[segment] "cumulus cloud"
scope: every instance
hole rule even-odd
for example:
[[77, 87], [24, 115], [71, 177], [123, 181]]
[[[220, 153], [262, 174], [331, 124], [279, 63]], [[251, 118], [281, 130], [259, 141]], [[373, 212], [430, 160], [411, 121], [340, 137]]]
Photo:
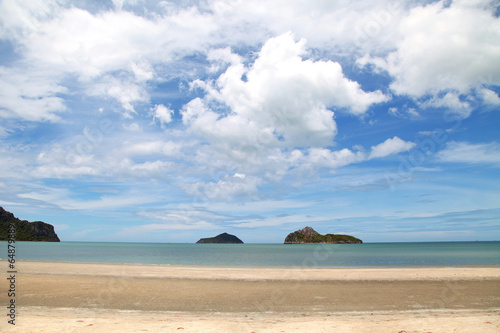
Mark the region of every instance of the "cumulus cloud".
[[500, 98], [498, 95], [498, 94], [491, 90], [490, 89], [482, 88], [480, 91], [480, 95], [481, 95], [485, 103], [496, 106], [500, 105]]
[[472, 107], [470, 103], [461, 99], [459, 94], [455, 92], [449, 92], [442, 96], [435, 96], [422, 103], [421, 102], [422, 107], [429, 108], [443, 108], [451, 110], [455, 114], [459, 117], [464, 119], [470, 116], [472, 111]]
[[396, 137], [387, 139], [387, 140], [371, 148], [370, 154], [366, 154], [360, 146], [356, 152], [346, 148], [336, 151], [325, 148], [312, 148], [308, 150], [308, 154], [301, 154], [296, 159], [301, 163], [315, 168], [319, 167], [337, 169], [348, 165], [365, 161], [376, 158], [381, 158], [407, 151], [416, 146], [415, 143], [402, 140], [398, 137]]
[[331, 1], [314, 0], [304, 1], [274, 0], [276, 1], [256, 0], [251, 2], [245, 1], [235, 1], [229, 2], [215, 1], [210, 3], [210, 8], [216, 17], [222, 31], [231, 31], [231, 35], [225, 38], [229, 41], [248, 41], [253, 44], [261, 42], [263, 37], [271, 35], [279, 35], [286, 31], [293, 31], [299, 36], [307, 39], [309, 45], [313, 48], [327, 49], [339, 53], [356, 51], [361, 52], [368, 50], [386, 51], [391, 49], [398, 34], [397, 25], [402, 15], [406, 9], [406, 5], [398, 1], [377, 0], [352, 2], [347, 0]]
[[[500, 47], [497, 42], [500, 37], [500, 20], [494, 16], [489, 8], [485, 9], [472, 2], [453, 2], [449, 7], [445, 8], [441, 2], [413, 9], [408, 17], [402, 22], [401, 27], [405, 36], [397, 51], [389, 56], [389, 72], [397, 79], [391, 86], [397, 92], [420, 96], [429, 91], [439, 91], [447, 89], [454, 89], [462, 93], [466, 93], [472, 88], [489, 77], [499, 77], [500, 70], [496, 64], [500, 51]], [[419, 65], [417, 71], [415, 64]]]
[[415, 147], [417, 145], [414, 143], [405, 141], [396, 136], [387, 140], [375, 146], [371, 147], [371, 151], [368, 159], [376, 158], [380, 158], [388, 156], [394, 154], [396, 154], [407, 151]]
[[[366, 56], [359, 59], [361, 66], [370, 63], [386, 71], [395, 79], [389, 86], [395, 93], [419, 98], [428, 95], [433, 96], [433, 103], [453, 109], [459, 104], [458, 112], [464, 117], [468, 116], [470, 109], [465, 103], [458, 100], [458, 96], [470, 93], [485, 83], [499, 85], [500, 68], [497, 64], [500, 53], [500, 46], [497, 42], [500, 38], [500, 20], [493, 13], [488, 1], [454, 1], [447, 7], [442, 0], [427, 5], [414, 7], [399, 23], [400, 36], [395, 46], [396, 50], [384, 58]], [[444, 98], [438, 95], [444, 91]], [[440, 102], [435, 101], [439, 98]]]
[[[222, 103], [235, 106], [229, 95], [235, 93], [247, 98], [261, 97], [264, 108], [280, 102], [286, 97], [276, 95], [272, 88], [289, 78], [283, 94], [296, 94], [298, 82], [304, 82], [305, 92], [289, 101], [298, 103], [296, 110], [305, 109], [318, 113], [312, 117], [285, 118], [288, 137], [301, 134], [303, 127], [314, 128], [316, 135], [305, 138], [311, 142], [328, 139], [332, 131], [328, 108], [343, 108], [354, 114], [364, 114], [372, 104], [387, 100], [380, 92], [364, 92], [357, 83], [345, 77], [339, 64], [332, 61], [308, 61], [302, 38], [306, 38], [309, 48], [354, 55], [362, 51], [368, 52], [361, 62], [373, 64], [388, 71], [394, 79], [391, 87], [395, 93], [418, 97], [430, 92], [453, 89], [462, 94], [482, 83], [495, 84], [499, 73], [495, 61], [498, 57], [498, 21], [485, 1], [476, 2], [456, 1], [446, 8], [442, 2], [425, 5], [402, 5], [385, 0], [352, 2], [340, 1], [329, 3], [322, 1], [295, 2], [285, 1], [226, 2], [214, 1], [188, 6], [179, 5], [147, 4], [151, 15], [133, 11], [134, 6], [122, 7], [122, 1], [116, 1], [116, 10], [91, 11], [85, 9], [83, 4], [68, 5], [64, 2], [35, 0], [22, 5], [15, 1], [2, 1], [1, 10], [2, 38], [11, 40], [24, 61], [47, 71], [44, 79], [53, 87], [61, 87], [68, 77], [76, 78], [86, 94], [117, 99], [128, 118], [135, 112], [134, 104], [149, 101], [149, 80], [162, 80], [168, 74], [157, 70], [166, 64], [171, 65], [185, 56], [199, 53], [206, 54], [213, 63], [207, 72], [219, 70], [224, 62], [231, 64], [231, 70], [219, 79], [214, 88]], [[213, 45], [254, 46], [265, 43], [255, 64], [251, 68], [241, 65], [244, 61], [229, 49], [213, 50]], [[55, 112], [62, 109], [63, 101], [51, 90], [39, 96], [44, 100], [35, 107], [49, 110], [44, 119], [56, 120]], [[267, 77], [273, 78], [262, 91], [256, 91], [255, 86]], [[297, 37], [297, 43], [283, 35], [283, 31], [293, 31]], [[240, 70], [247, 78], [253, 74], [252, 82], [243, 80], [243, 84], [238, 84]], [[300, 100], [310, 93], [313, 101], [310, 106]], [[492, 94], [484, 92], [484, 101], [497, 101]], [[293, 129], [293, 121], [304, 121], [304, 126]], [[14, 106], [9, 104], [5, 107], [15, 116]], [[281, 67], [272, 65], [278, 61], [283, 62]], [[114, 81], [108, 75], [117, 75]], [[242, 107], [249, 100], [240, 102]], [[395, 49], [389, 56], [383, 55]], [[279, 58], [273, 59], [270, 52]]]
[[171, 110], [167, 107], [161, 104], [156, 104], [151, 110], [153, 113], [153, 119], [157, 119], [160, 121], [161, 125], [163, 125], [172, 121], [172, 116], [174, 112], [175, 111]]
[[[373, 106], [391, 99], [391, 94], [401, 95], [389, 106], [390, 121], [397, 125], [408, 119], [425, 120], [425, 108], [448, 108], [466, 118], [477, 104], [474, 96], [487, 105], [499, 106], [498, 88], [498, 19], [484, 1], [424, 2], [358, 1], [205, 1], [191, 4], [142, 2], [113, 0], [114, 7], [57, 1], [30, 1], [23, 5], [16, 1], [6, 0], [0, 3], [0, 38], [12, 48], [12, 59], [2, 59], [0, 70], [0, 117], [13, 122], [65, 122], [65, 139], [54, 135], [35, 149], [37, 158], [28, 161], [12, 154], [0, 162], [2, 174], [15, 174], [9, 163], [34, 179], [58, 178], [77, 179], [91, 176], [97, 178], [164, 180], [173, 175], [187, 194], [210, 200], [229, 201], [239, 198], [256, 199], [266, 185], [299, 176], [335, 171], [339, 168], [411, 150], [416, 144], [395, 137], [391, 126], [384, 130], [386, 141], [365, 150], [362, 141], [349, 142], [349, 149], [336, 144], [338, 132], [342, 133], [342, 142], [355, 137], [353, 122], [370, 117], [370, 124], [385, 120]], [[78, 134], [99, 107], [102, 114], [111, 110], [120, 112], [127, 118], [117, 131], [85, 152], [76, 150], [86, 144]], [[442, 161], [451, 161], [474, 147], [451, 145], [439, 154]], [[0, 136], [7, 137], [18, 129], [1, 123]], [[190, 82], [192, 90], [171, 89]], [[168, 124], [168, 133], [152, 126], [155, 121], [163, 127]], [[355, 58], [363, 69], [349, 67]], [[390, 80], [379, 77], [387, 72]]]
[[314, 148], [309, 151], [309, 160], [314, 166], [323, 167], [334, 168], [334, 169], [354, 163], [362, 161], [365, 159], [365, 154], [362, 152], [354, 152], [346, 148], [338, 151], [332, 151], [328, 149], [320, 148]]
[[[238, 57], [230, 57], [226, 50], [220, 53], [226, 59], [230, 58], [231, 64], [215, 83], [196, 81], [192, 86], [205, 88], [208, 95], [203, 99], [196, 99], [187, 104], [182, 113], [184, 123], [191, 125], [200, 133], [212, 139], [217, 139], [224, 136], [228, 138], [248, 140], [247, 136], [253, 133], [270, 143], [291, 147], [304, 146], [319, 146], [331, 143], [337, 131], [333, 112], [328, 108], [338, 108], [357, 115], [365, 113], [372, 104], [388, 100], [380, 91], [370, 92], [363, 91], [357, 82], [347, 79], [343, 74], [340, 64], [330, 61], [315, 61], [306, 59], [305, 40], [295, 41], [290, 32], [268, 40], [261, 49], [255, 62], [249, 67], [245, 66]], [[210, 108], [211, 99], [221, 103], [229, 109], [229, 114], [223, 117]]]
[[170, 16], [161, 16], [151, 19], [126, 11], [107, 11], [94, 15], [88, 11], [73, 7], [74, 8], [61, 9], [57, 16], [40, 24], [33, 39], [23, 40], [28, 58], [46, 65], [55, 67], [66, 72], [75, 73], [83, 79], [96, 77], [107, 72], [129, 68], [139, 77], [148, 78], [152, 75], [150, 66], [144, 59], [156, 62], [174, 59], [176, 52], [199, 49], [204, 43], [202, 37], [207, 37], [211, 30], [215, 27], [211, 17], [202, 14], [194, 7], [180, 11]]
[[[136, 112], [134, 104], [149, 101], [148, 82], [158, 77], [153, 64], [162, 64], [179, 59], [192, 52], [203, 50], [208, 42], [208, 35], [216, 26], [211, 16], [200, 13], [196, 7], [182, 8], [169, 15], [147, 18], [128, 11], [104, 11], [95, 13], [73, 6], [65, 7], [54, 1], [30, 1], [30, 4], [22, 5], [14, 1], [4, 1], [1, 5], [1, 22], [5, 29], [0, 37], [11, 40], [16, 49], [23, 58], [18, 68], [12, 67], [9, 72], [3, 68], [0, 74], [0, 91], [4, 93], [0, 116], [19, 117], [31, 120], [61, 120], [55, 113], [65, 109], [64, 101], [59, 95], [67, 90], [68, 78], [77, 79], [78, 85], [72, 84], [71, 89], [81, 89], [84, 94], [117, 100], [123, 109], [125, 117], [129, 117]], [[13, 69], [19, 73], [12, 73]]]

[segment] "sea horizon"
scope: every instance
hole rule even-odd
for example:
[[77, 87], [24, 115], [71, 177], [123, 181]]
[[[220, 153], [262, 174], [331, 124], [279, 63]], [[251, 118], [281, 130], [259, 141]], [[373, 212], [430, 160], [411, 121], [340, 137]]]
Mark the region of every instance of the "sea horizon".
[[71, 262], [160, 265], [235, 267], [411, 267], [444, 266], [500, 266], [500, 241], [456, 241], [434, 242], [378, 242], [358, 244], [293, 244], [271, 243], [219, 244], [173, 243], [114, 242], [61, 241], [63, 242], [17, 242], [17, 261], [38, 261]]
[[[347, 245], [370, 244], [383, 244], [406, 243], [458, 243], [456, 242], [465, 243], [488, 242], [500, 242], [500, 240], [444, 240], [442, 241], [371, 241], [360, 243], [347, 244], [341, 243], [330, 243], [333, 245]], [[33, 243], [120, 243], [129, 244], [127, 243], [136, 244], [198, 244], [195, 242], [156, 242], [134, 241], [96, 241], [62, 240], [59, 242], [33, 241], [17, 241], [17, 243], [23, 242], [28, 243], [32, 242]], [[286, 244], [283, 242], [246, 242], [241, 244], [233, 243], [198, 243], [199, 245], [208, 244], [212, 244], [225, 245], [229, 244], [240, 245], [308, 245], [320, 245], [323, 243], [290, 244]], [[1, 242], [7, 242], [5, 241], [0, 241]]]

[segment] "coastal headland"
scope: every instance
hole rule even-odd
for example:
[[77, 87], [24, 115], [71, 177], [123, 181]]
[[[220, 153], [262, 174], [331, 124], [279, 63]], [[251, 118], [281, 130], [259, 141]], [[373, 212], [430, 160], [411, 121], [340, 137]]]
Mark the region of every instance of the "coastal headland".
[[[442, 331], [465, 332], [497, 332], [500, 326], [500, 267], [366, 268], [256, 268], [140, 265], [35, 262], [19, 262], [18, 314], [16, 327], [10, 327], [5, 320], [0, 325], [1, 331], [76, 332], [135, 332], [146, 331], [221, 332], [333, 332], [438, 332]], [[8, 300], [2, 293], [0, 300], [3, 304]]]

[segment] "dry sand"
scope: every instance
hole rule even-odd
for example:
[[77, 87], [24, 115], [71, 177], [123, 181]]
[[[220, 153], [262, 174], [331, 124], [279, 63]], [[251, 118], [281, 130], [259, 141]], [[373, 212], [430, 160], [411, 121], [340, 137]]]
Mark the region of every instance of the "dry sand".
[[[456, 268], [311, 268], [304, 269], [254, 268], [224, 268], [33, 262], [19, 262], [16, 280], [16, 326], [8, 325], [6, 315], [0, 323], [0, 331], [43, 332], [274, 332], [500, 332], [500, 267]], [[0, 295], [0, 304], [8, 305], [9, 298], [5, 292]]]

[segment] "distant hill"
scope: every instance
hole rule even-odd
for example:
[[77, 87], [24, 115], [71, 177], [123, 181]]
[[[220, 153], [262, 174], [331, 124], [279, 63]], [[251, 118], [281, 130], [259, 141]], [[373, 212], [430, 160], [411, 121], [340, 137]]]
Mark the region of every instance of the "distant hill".
[[242, 242], [238, 237], [225, 233], [223, 233], [211, 238], [203, 238], [196, 242], [197, 243], [201, 244], [206, 243], [234, 243], [243, 244], [243, 240]]
[[0, 241], [5, 241], [9, 240], [9, 224], [14, 223], [16, 232], [15, 241], [37, 241], [60, 242], [60, 240], [55, 232], [53, 225], [40, 221], [30, 222], [16, 218], [13, 214], [0, 207]]
[[355, 237], [347, 235], [343, 235], [331, 234], [322, 235], [317, 232], [311, 227], [306, 227], [302, 229], [289, 234], [285, 239], [284, 244], [303, 244], [326, 243], [334, 243], [339, 244], [344, 243], [348, 244], [353, 243], [362, 243], [362, 241]]

